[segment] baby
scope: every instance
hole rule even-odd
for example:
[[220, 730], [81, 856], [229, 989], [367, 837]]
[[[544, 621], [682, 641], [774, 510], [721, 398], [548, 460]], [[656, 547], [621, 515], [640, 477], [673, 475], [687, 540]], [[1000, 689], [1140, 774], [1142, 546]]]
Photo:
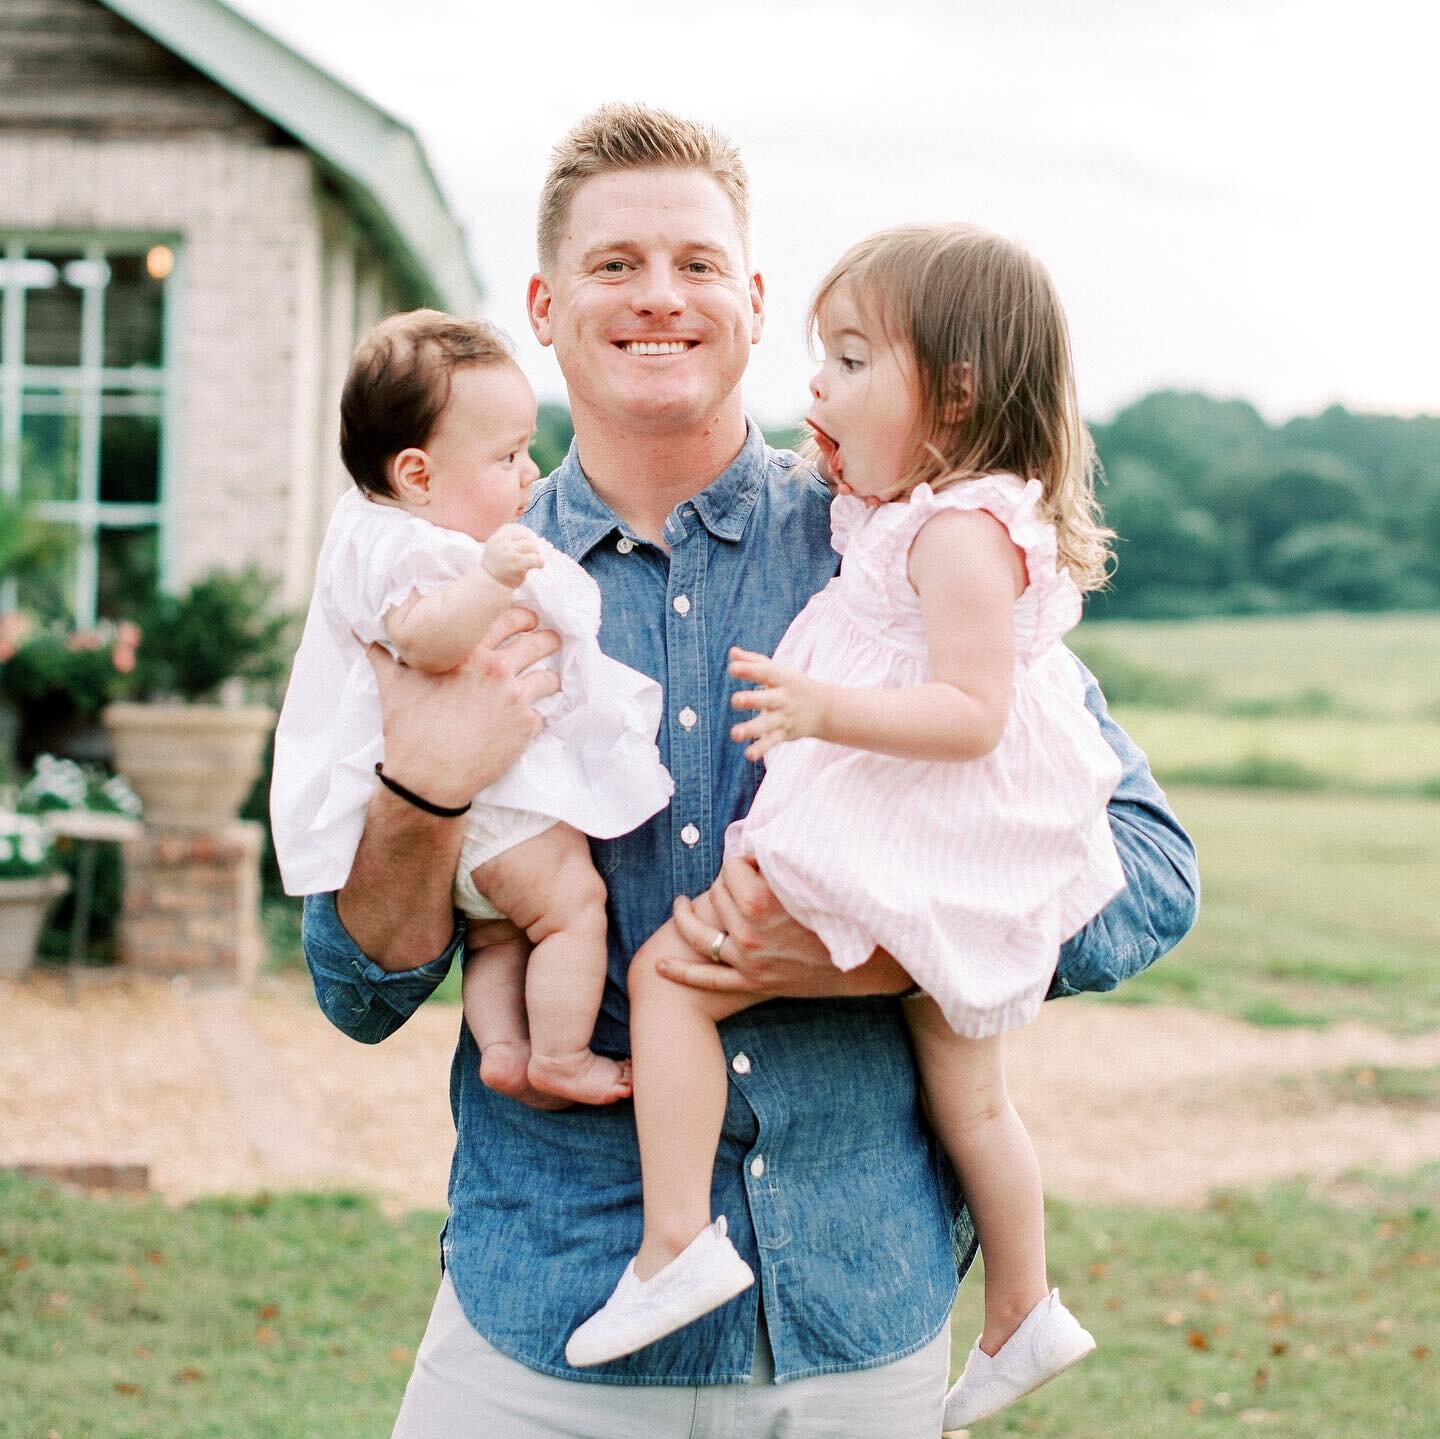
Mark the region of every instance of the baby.
[[[287, 894], [335, 891], [347, 880], [376, 783], [432, 814], [467, 815], [454, 898], [467, 917], [463, 993], [465, 1019], [481, 1052], [481, 1078], [500, 1092], [596, 1105], [630, 1094], [630, 1065], [589, 1049], [606, 973], [606, 890], [590, 858], [586, 834], [606, 839], [628, 832], [665, 806], [674, 788], [654, 743], [663, 703], [659, 685], [600, 652], [600, 591], [578, 564], [517, 523], [539, 471], [527, 452], [535, 431], [536, 399], [500, 333], [483, 323], [422, 310], [387, 318], [358, 346], [341, 399], [341, 453], [356, 486], [337, 502], [321, 552], [314, 595], [277, 730], [271, 812], [276, 852]], [[560, 635], [560, 693], [539, 704], [546, 725], [509, 772], [458, 811], [436, 805], [384, 770], [379, 693], [365, 649], [378, 642], [411, 667], [439, 674], [462, 663], [505, 609], [523, 604]]]

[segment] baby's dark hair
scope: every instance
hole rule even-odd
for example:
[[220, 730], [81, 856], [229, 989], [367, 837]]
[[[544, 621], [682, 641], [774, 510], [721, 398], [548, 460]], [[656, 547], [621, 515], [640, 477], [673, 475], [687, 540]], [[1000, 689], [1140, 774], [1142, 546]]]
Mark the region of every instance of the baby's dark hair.
[[449, 401], [452, 372], [463, 366], [488, 366], [514, 360], [507, 340], [499, 330], [483, 321], [462, 319], [436, 310], [422, 309], [390, 316], [374, 327], [356, 349], [343, 389], [340, 410], [340, 453], [347, 469], [360, 490], [394, 498], [388, 471], [390, 461], [403, 450], [426, 445]]

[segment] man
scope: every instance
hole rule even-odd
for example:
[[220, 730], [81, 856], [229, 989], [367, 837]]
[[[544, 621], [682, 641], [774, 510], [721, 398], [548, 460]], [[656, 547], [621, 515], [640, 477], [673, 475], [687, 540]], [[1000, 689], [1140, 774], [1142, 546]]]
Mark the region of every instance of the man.
[[[593, 847], [610, 895], [609, 979], [594, 1042], [599, 1051], [627, 1054], [625, 971], [631, 953], [675, 910], [696, 958], [669, 971], [677, 980], [776, 996], [723, 1027], [732, 1087], [714, 1183], [715, 1206], [760, 1284], [714, 1314], [621, 1362], [581, 1373], [564, 1365], [564, 1339], [603, 1299], [639, 1236], [640, 1174], [629, 1107], [542, 1112], [485, 1090], [463, 1026], [451, 1077], [457, 1136], [440, 1292], [395, 1431], [397, 1436], [736, 1436], [811, 1435], [834, 1439], [934, 1439], [946, 1377], [948, 1311], [974, 1235], [923, 1124], [898, 1002], [910, 979], [883, 953], [849, 975], [836, 972], [816, 938], [785, 916], [752, 866], [720, 863], [725, 825], [748, 807], [760, 775], [730, 738], [728, 646], [769, 653], [801, 605], [834, 574], [825, 489], [745, 422], [739, 383], [763, 324], [764, 284], [749, 262], [746, 178], [736, 150], [713, 132], [639, 106], [609, 106], [582, 122], [558, 147], [540, 204], [539, 271], [529, 286], [530, 319], [540, 343], [554, 346], [569, 390], [577, 440], [565, 462], [537, 491], [526, 521], [590, 570], [603, 591], [603, 647], [665, 686], [660, 744], [677, 786], [671, 806], [632, 835]], [[346, 1032], [372, 1043], [397, 1028], [443, 977], [456, 944], [449, 894], [461, 825], [378, 792], [348, 885], [307, 903], [306, 949], [322, 1008]], [[555, 681], [530, 666], [556, 643], [512, 616], [464, 668], [438, 679], [385, 669], [386, 772], [437, 808], [459, 806], [509, 765], [538, 723], [530, 707]], [[1110, 987], [1179, 940], [1195, 912], [1193, 853], [1135, 748], [1108, 719], [1093, 681], [1089, 699], [1126, 769], [1110, 817], [1130, 888], [1063, 951], [1054, 992]], [[707, 891], [724, 930], [700, 924], [684, 897]]]

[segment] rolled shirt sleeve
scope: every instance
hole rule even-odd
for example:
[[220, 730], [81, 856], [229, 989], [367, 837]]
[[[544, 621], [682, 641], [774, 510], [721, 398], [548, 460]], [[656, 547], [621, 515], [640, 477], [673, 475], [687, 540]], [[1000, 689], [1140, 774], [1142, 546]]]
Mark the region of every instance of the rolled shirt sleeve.
[[324, 1014], [338, 1029], [361, 1043], [376, 1044], [398, 1029], [446, 977], [462, 939], [462, 925], [458, 917], [450, 942], [438, 957], [417, 968], [392, 973], [381, 968], [358, 948], [337, 915], [334, 892], [305, 896], [302, 941], [317, 999]]
[[1080, 665], [1086, 684], [1086, 703], [1124, 768], [1108, 809], [1111, 828], [1128, 885], [1104, 910], [1063, 946], [1049, 997], [1112, 989], [1173, 948], [1192, 928], [1198, 911], [1199, 879], [1194, 845], [1174, 815], [1141, 750], [1109, 715], [1107, 704], [1094, 675]]

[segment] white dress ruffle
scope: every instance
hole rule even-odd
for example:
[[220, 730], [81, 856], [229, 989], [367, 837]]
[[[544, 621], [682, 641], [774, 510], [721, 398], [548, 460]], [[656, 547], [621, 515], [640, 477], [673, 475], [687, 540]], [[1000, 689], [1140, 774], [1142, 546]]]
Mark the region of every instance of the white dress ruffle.
[[912, 687], [932, 679], [922, 613], [907, 570], [910, 547], [923, 524], [940, 510], [986, 510], [1002, 522], [1027, 561], [1028, 583], [1014, 608], [1015, 666], [1011, 714], [993, 752], [973, 761], [932, 762], [902, 759], [806, 738], [779, 745], [767, 756], [765, 777], [747, 817], [728, 828], [726, 853], [752, 856], [785, 909], [824, 940], [837, 967], [851, 970], [880, 948], [892, 954], [941, 1009], [954, 1031], [978, 1038], [1033, 1020], [1050, 985], [1061, 943], [1096, 914], [1125, 883], [1105, 812], [1121, 768], [1087, 708], [1078, 667], [1060, 639], [1080, 619], [1081, 597], [1067, 572], [1057, 569], [1055, 531], [1035, 514], [1042, 487], [1007, 476], [987, 476], [934, 491], [922, 484], [903, 502], [868, 508], [855, 497], [839, 497], [832, 505], [832, 543], [845, 556], [842, 571], [796, 618], [775, 651], [775, 661], [826, 682], [873, 689]]
[[[377, 781], [373, 766], [384, 757], [378, 686], [364, 650], [371, 642], [387, 645], [383, 616], [414, 593], [429, 594], [482, 562], [481, 543], [349, 490], [338, 501], [321, 551], [316, 586], [277, 729], [270, 812], [276, 852], [287, 894], [337, 890], [347, 880]], [[560, 692], [537, 703], [545, 726], [507, 773], [474, 797], [474, 823], [489, 809], [544, 814], [602, 840], [629, 832], [668, 804], [674, 785], [654, 742], [664, 703], [659, 684], [604, 654], [599, 646], [600, 592], [592, 578], [570, 558], [539, 537], [545, 564], [529, 574], [514, 598], [562, 636], [559, 653], [543, 663], [559, 670]], [[492, 817], [528, 837], [536, 828]]]

